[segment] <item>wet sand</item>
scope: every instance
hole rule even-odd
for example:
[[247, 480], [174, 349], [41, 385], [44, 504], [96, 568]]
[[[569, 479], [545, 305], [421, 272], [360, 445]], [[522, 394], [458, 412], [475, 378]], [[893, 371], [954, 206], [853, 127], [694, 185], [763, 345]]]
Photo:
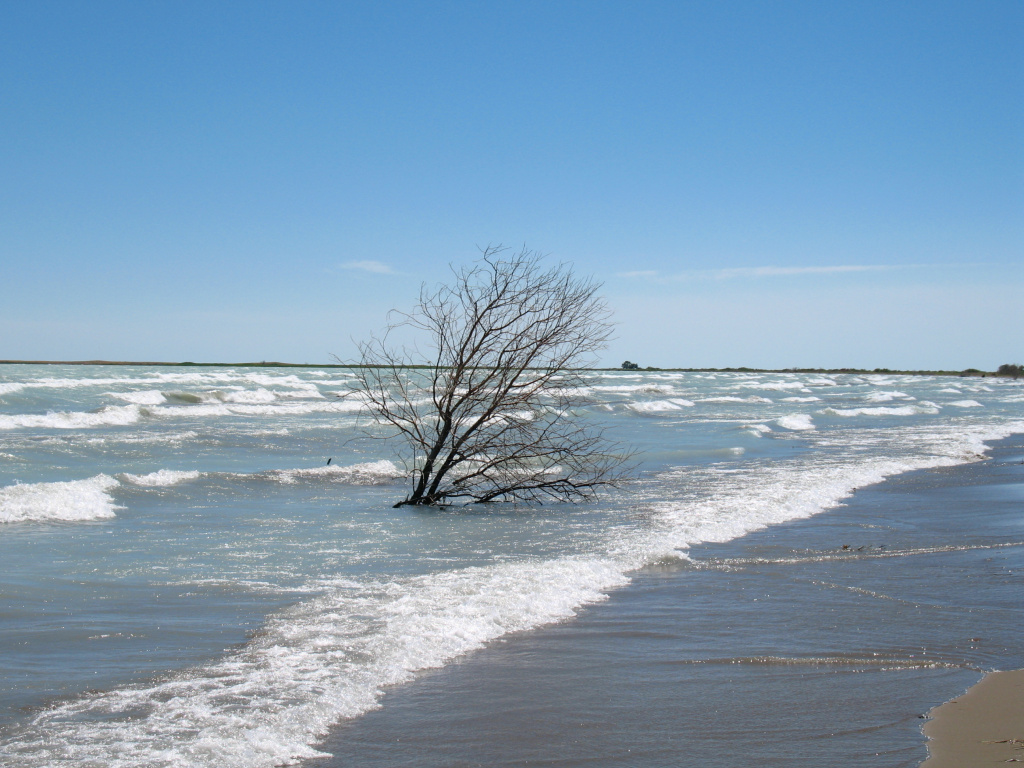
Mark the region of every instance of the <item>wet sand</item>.
[[1024, 762], [1024, 670], [991, 673], [964, 694], [932, 710], [929, 714], [932, 719], [924, 726], [924, 733], [929, 738], [928, 747], [930, 757], [920, 768], [978, 768], [1016, 762]]

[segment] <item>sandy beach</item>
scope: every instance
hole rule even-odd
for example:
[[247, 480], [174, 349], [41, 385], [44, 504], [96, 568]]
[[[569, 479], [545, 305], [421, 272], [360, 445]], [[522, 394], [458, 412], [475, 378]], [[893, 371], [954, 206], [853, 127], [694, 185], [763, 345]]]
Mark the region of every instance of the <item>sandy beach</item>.
[[929, 713], [931, 718], [923, 729], [928, 741], [929, 757], [920, 768], [977, 768], [1015, 762], [1024, 762], [1024, 670], [991, 673], [964, 694], [935, 708]]

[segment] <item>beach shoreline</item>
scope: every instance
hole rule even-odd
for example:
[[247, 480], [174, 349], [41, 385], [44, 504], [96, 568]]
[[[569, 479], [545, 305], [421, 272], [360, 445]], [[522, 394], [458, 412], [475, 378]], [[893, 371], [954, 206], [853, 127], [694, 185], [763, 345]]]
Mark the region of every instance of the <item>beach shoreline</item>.
[[961, 695], [931, 710], [923, 731], [928, 740], [929, 757], [919, 768], [977, 768], [1012, 762], [1024, 762], [1024, 669], [990, 672], [978, 683]]
[[970, 768], [970, 761], [928, 762], [927, 738], [935, 728], [949, 730], [944, 717], [922, 729], [924, 714], [964, 689], [987, 701], [1006, 675], [990, 674], [978, 693], [973, 687], [985, 670], [1020, 667], [1014, 619], [1008, 617], [1019, 558], [1018, 507], [1024, 435], [994, 441], [982, 460], [903, 474], [859, 490], [841, 506], [806, 519], [767, 528], [733, 541], [692, 547], [688, 561], [644, 569], [605, 602], [583, 607], [574, 620], [507, 637], [445, 668], [424, 672], [412, 683], [390, 690], [381, 708], [336, 726], [320, 747], [330, 754], [323, 768], [357, 764], [372, 768], [419, 760], [425, 765], [528, 765], [538, 761], [560, 768], [581, 764], [610, 768], [631, 765], [734, 766], [754, 743], [759, 764], [787, 768], [831, 764], [868, 768]]

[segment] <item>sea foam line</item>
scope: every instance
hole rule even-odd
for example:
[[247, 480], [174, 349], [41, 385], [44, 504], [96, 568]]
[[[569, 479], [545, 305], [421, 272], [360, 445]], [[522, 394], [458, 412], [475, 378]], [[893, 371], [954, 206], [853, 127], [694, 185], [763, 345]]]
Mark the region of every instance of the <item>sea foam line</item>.
[[220, 766], [255, 768], [285, 765], [324, 754], [314, 747], [334, 722], [376, 708], [382, 687], [408, 681], [417, 670], [439, 666], [504, 634], [567, 618], [582, 604], [604, 599], [604, 591], [627, 581], [619, 569], [607, 561], [564, 559], [465, 569], [381, 584], [341, 587], [272, 618], [256, 640], [216, 664], [193, 669], [162, 682], [88, 695], [45, 711], [12, 732], [0, 753], [27, 768], [64, 765], [125, 767]]
[[[315, 747], [333, 723], [378, 707], [383, 687], [407, 681], [419, 670], [439, 666], [510, 632], [529, 629], [572, 616], [581, 605], [604, 599], [609, 589], [628, 583], [630, 571], [670, 557], [700, 541], [725, 541], [771, 524], [814, 514], [837, 504], [859, 486], [911, 469], [963, 462], [972, 446], [1024, 429], [1024, 422], [952, 437], [953, 431], [936, 435], [911, 459], [823, 461], [811, 466], [796, 460], [780, 465], [751, 465], [739, 482], [706, 469], [682, 478], [702, 486], [678, 501], [649, 504], [651, 527], [614, 531], [593, 555], [500, 563], [379, 583], [344, 583], [271, 618], [257, 637], [219, 662], [187, 670], [161, 682], [90, 694], [52, 707], [12, 731], [0, 753], [29, 768], [45, 766], [276, 766], [323, 755]], [[671, 482], [674, 473], [667, 473], [660, 481]]]

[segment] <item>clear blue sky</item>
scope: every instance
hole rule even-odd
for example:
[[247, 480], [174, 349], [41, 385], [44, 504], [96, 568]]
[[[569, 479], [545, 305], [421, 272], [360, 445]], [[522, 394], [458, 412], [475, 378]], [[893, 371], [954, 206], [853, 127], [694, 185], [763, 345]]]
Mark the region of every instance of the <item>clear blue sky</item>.
[[389, 307], [409, 307], [421, 283], [443, 279], [448, 262], [466, 263], [486, 244], [528, 245], [601, 280], [620, 326], [604, 362], [665, 366], [817, 366], [985, 368], [1024, 360], [1024, 10], [1023, 2], [526, 2], [32, 2], [0, 4], [0, 359], [272, 360], [320, 363], [354, 354], [351, 340], [380, 327]]

